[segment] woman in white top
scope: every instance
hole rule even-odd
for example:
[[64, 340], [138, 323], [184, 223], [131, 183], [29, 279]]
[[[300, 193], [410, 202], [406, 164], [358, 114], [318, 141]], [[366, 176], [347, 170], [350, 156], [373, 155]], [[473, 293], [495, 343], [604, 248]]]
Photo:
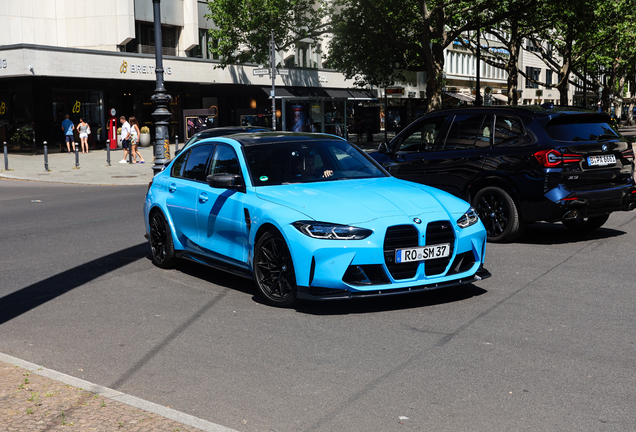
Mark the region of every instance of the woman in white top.
[[140, 131], [139, 124], [137, 120], [134, 116], [129, 117], [129, 122], [131, 126], [131, 146], [132, 162], [133, 164], [137, 163], [136, 160], [137, 156], [139, 156], [139, 163], [145, 163], [145, 162], [141, 154], [138, 150]]
[[88, 153], [88, 142], [89, 126], [82, 117], [81, 119], [80, 117], [79, 123], [77, 128], [79, 132], [79, 137], [80, 137], [82, 153]]

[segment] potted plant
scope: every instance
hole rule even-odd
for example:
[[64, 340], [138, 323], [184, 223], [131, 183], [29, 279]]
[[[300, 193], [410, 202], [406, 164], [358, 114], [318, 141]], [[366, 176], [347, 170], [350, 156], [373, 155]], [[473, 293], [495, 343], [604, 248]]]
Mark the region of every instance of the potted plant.
[[139, 139], [140, 146], [145, 147], [149, 146], [151, 141], [150, 131], [148, 127], [147, 126], [143, 126], [140, 130], [141, 133]]
[[122, 136], [121, 138], [122, 129], [123, 128], [119, 127], [117, 129], [117, 140], [118, 148], [122, 148]]

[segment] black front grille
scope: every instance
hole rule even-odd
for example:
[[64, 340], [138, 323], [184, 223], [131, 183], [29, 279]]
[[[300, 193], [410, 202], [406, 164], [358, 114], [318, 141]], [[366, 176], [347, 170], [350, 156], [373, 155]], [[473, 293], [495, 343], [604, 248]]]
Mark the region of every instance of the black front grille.
[[398, 280], [411, 278], [415, 276], [420, 262], [399, 263], [395, 264], [395, 250], [402, 248], [415, 247], [419, 246], [419, 232], [413, 225], [400, 225], [388, 228], [385, 236], [384, 245], [384, 256], [387, 267], [394, 279]]
[[446, 243], [450, 243], [450, 252], [449, 257], [429, 260], [425, 261], [425, 273], [427, 276], [436, 275], [443, 273], [448, 265], [453, 255], [455, 238], [453, 227], [449, 221], [437, 221], [428, 223], [426, 233], [426, 245], [433, 245]]

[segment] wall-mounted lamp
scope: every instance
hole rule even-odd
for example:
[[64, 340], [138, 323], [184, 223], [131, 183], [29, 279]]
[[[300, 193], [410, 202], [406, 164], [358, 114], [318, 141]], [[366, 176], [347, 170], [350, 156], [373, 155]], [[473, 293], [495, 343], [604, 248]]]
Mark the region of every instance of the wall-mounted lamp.
[[251, 99], [250, 104], [250, 108], [252, 109], [256, 109], [257, 105], [256, 101], [255, 99]]

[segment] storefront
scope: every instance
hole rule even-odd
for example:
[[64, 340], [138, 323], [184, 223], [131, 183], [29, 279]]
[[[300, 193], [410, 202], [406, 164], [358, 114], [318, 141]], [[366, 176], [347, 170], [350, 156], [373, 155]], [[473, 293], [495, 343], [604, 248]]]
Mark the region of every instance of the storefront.
[[[0, 48], [0, 60], [8, 66], [0, 70], [0, 142], [7, 142], [10, 151], [40, 152], [45, 141], [50, 152], [61, 148], [64, 139], [61, 123], [67, 114], [76, 125], [81, 117], [88, 122], [92, 132], [89, 138], [89, 148], [94, 149], [105, 148], [112, 117], [135, 116], [141, 126], [148, 126], [154, 135], [153, 105], [151, 99], [155, 89], [154, 56], [136, 54], [22, 45]], [[170, 109], [172, 116], [169, 127], [170, 141], [185, 142], [189, 126], [183, 112], [206, 110], [205, 127], [248, 125], [271, 126], [271, 78], [253, 76], [247, 67], [229, 67], [224, 70], [216, 69], [210, 60], [166, 57], [164, 61], [165, 88], [171, 97]], [[347, 137], [357, 115], [370, 115], [372, 132], [379, 132], [381, 106], [372, 92], [348, 89], [341, 74], [328, 71], [308, 71], [298, 70], [286, 77], [278, 77], [275, 88], [277, 130], [321, 132]], [[310, 87], [295, 84], [307, 81], [308, 77], [319, 86]]]

